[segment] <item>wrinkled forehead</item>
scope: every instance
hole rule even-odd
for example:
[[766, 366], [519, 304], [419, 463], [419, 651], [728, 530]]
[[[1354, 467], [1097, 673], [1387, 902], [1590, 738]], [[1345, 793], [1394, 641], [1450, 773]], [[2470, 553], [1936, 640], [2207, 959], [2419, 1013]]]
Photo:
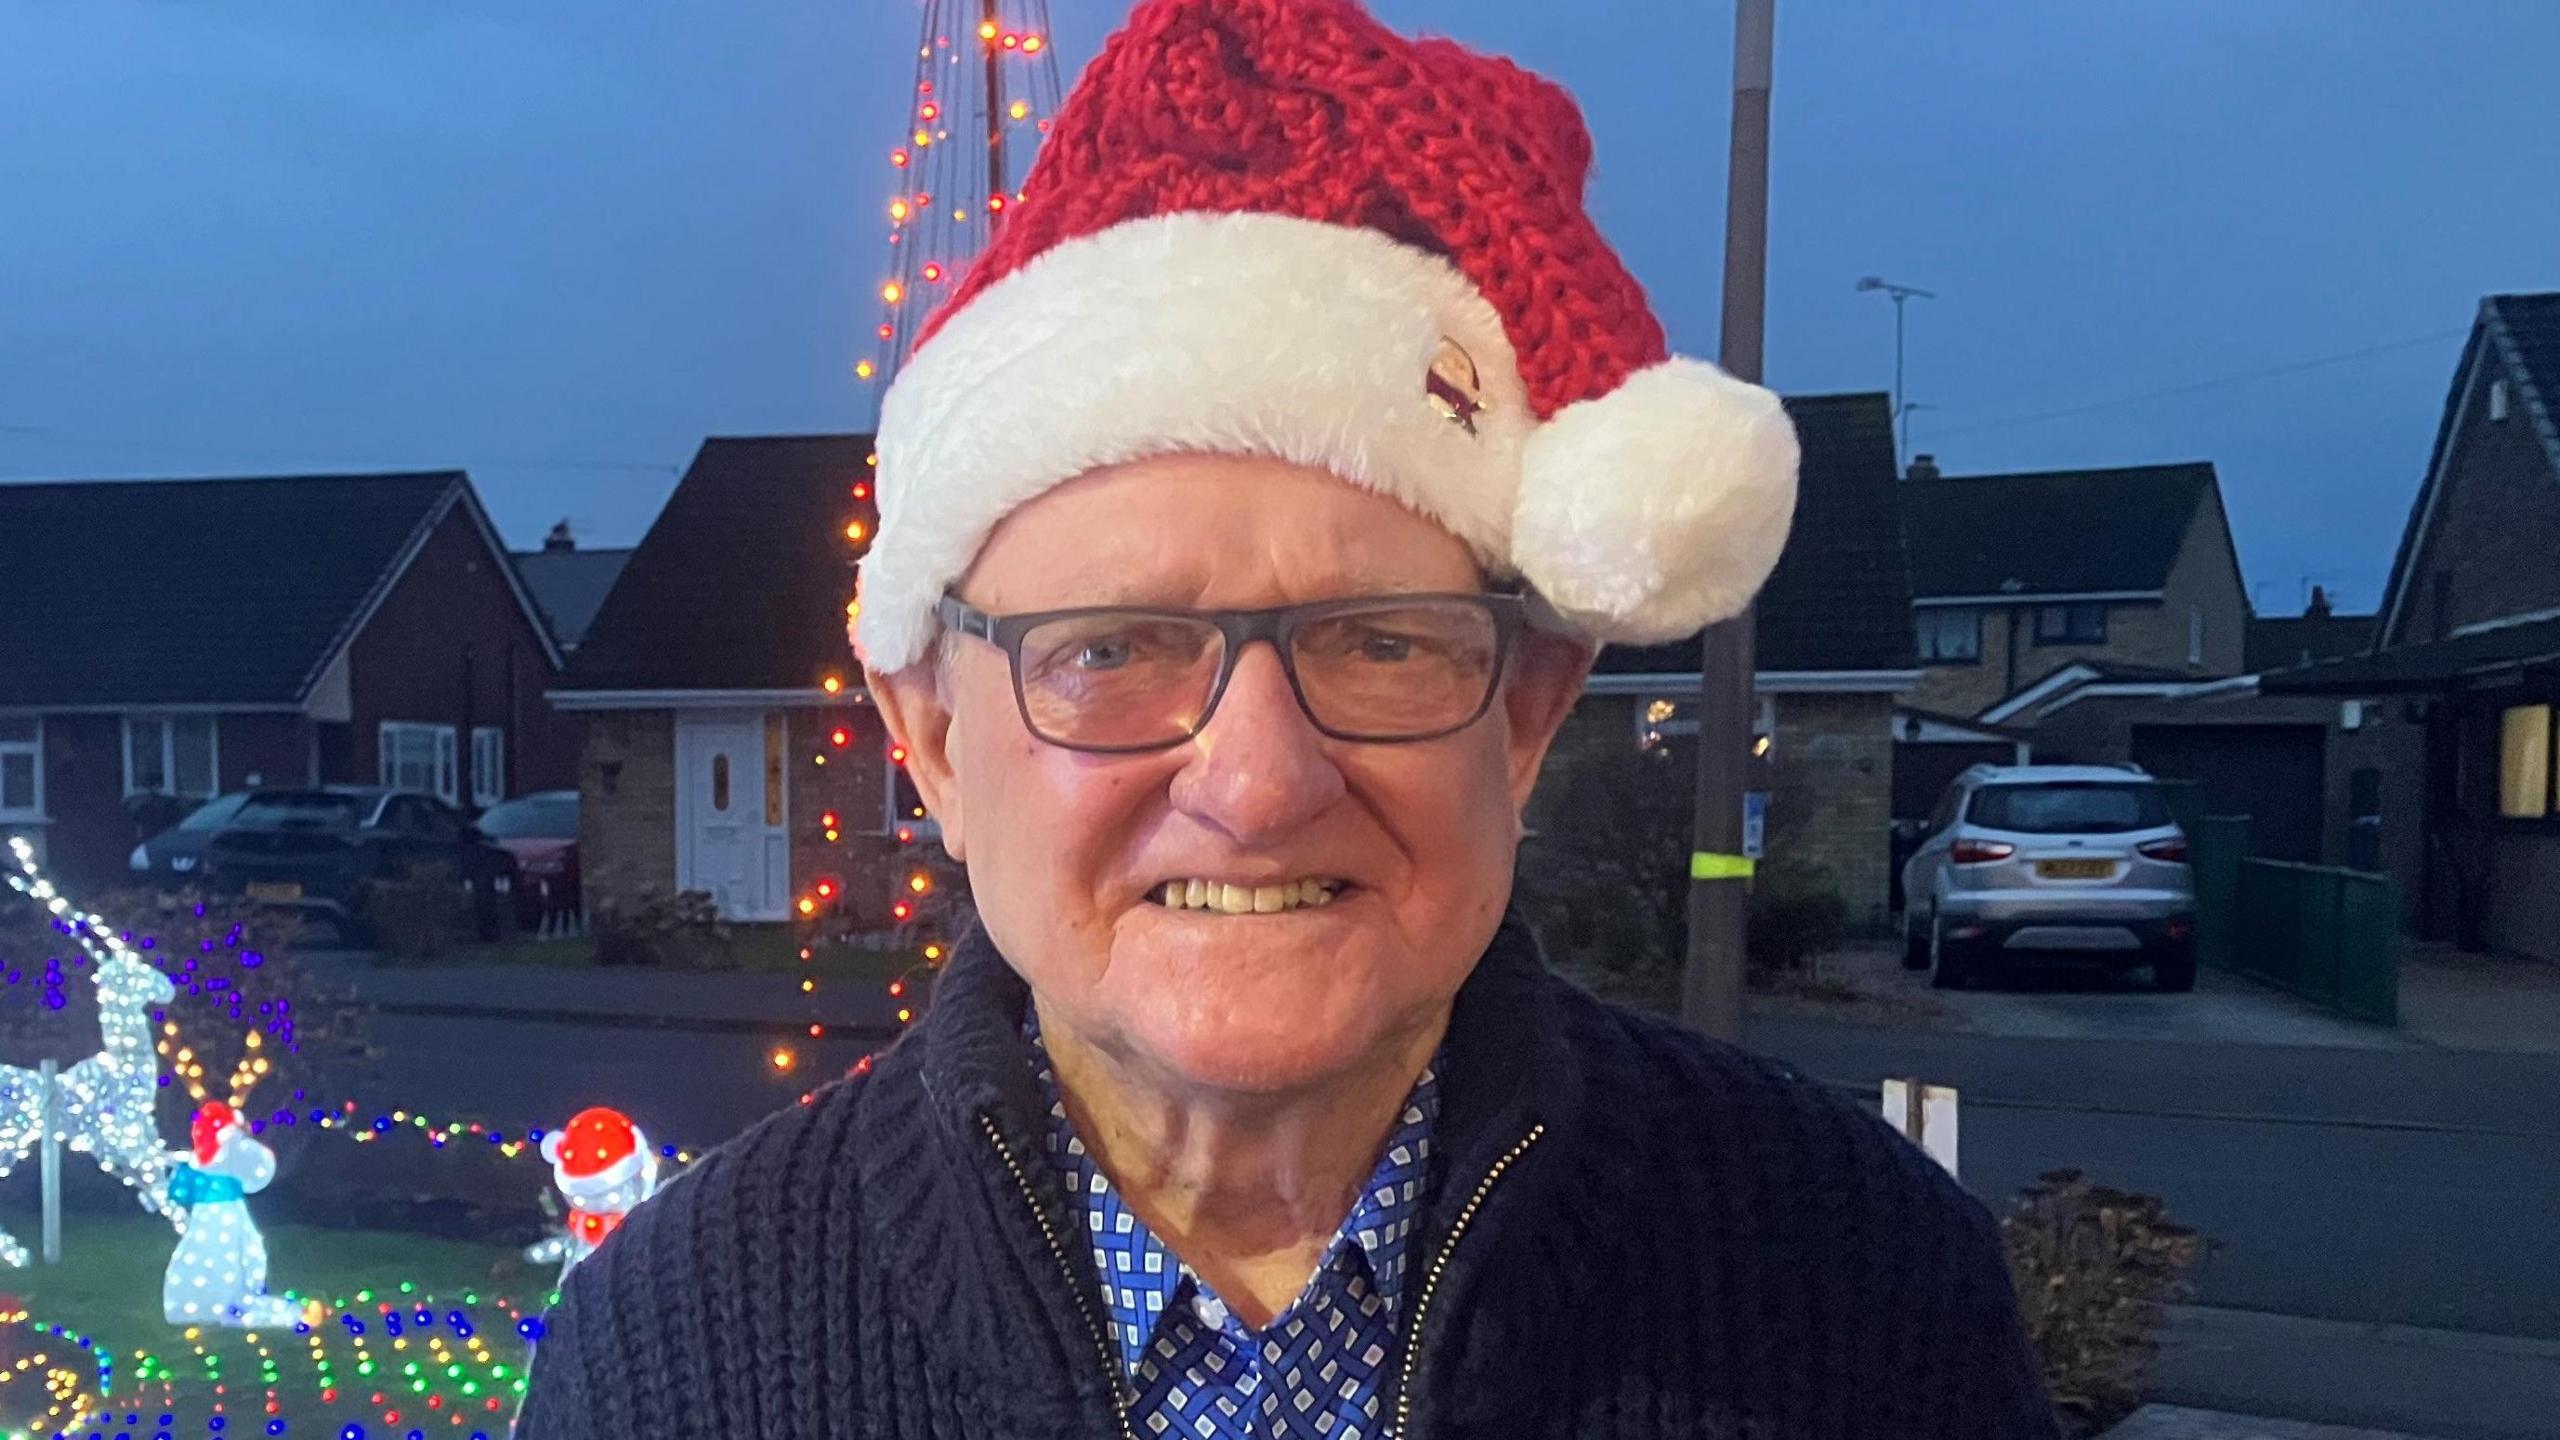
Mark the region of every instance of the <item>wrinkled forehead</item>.
[[1322, 469], [1260, 456], [1184, 452], [1092, 469], [1020, 506], [995, 527], [956, 588], [982, 607], [1011, 610], [1094, 604], [1264, 605], [1356, 595], [1479, 589], [1486, 577], [1469, 546], [1439, 522], [1385, 495]]

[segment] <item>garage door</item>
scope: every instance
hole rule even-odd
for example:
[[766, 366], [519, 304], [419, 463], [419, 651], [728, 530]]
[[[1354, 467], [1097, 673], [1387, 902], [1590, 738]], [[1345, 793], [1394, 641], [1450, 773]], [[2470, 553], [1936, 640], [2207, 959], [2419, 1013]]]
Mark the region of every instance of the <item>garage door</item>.
[[2252, 855], [2314, 864], [2320, 862], [2326, 730], [2319, 726], [2221, 726], [2135, 726], [2131, 735], [2133, 759], [2156, 775], [2189, 788], [2177, 803], [2181, 815], [2250, 815]]

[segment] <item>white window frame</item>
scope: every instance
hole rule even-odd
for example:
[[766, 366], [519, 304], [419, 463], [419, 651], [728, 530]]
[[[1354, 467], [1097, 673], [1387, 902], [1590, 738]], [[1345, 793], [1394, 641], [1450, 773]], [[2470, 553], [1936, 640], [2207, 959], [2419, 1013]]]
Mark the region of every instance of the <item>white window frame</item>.
[[[2043, 603], [2035, 607], [2031, 623], [2032, 640], [2039, 646], [2101, 646], [2109, 644], [2112, 627], [2111, 607], [2102, 602], [2073, 601], [2060, 603]], [[2073, 622], [2092, 613], [2097, 617], [2095, 637], [2079, 634]]]
[[472, 748], [471, 781], [472, 804], [483, 809], [506, 800], [505, 753], [505, 732], [502, 726], [475, 726], [471, 733]]
[[44, 821], [45, 817], [44, 800], [45, 767], [43, 750], [44, 726], [42, 717], [26, 717], [34, 726], [32, 737], [24, 740], [0, 738], [0, 760], [16, 756], [29, 756], [33, 769], [33, 788], [29, 807], [9, 808], [0, 797], [0, 822]]
[[[377, 780], [385, 787], [433, 794], [448, 804], [457, 803], [457, 727], [424, 722], [384, 721], [379, 724], [377, 740]], [[400, 762], [395, 758], [394, 737], [429, 736], [433, 785], [404, 785], [399, 778]]]
[[[1983, 657], [1983, 610], [1978, 607], [1925, 607], [1916, 611], [1915, 637], [1922, 662], [1927, 665], [1958, 665], [1981, 664]], [[1972, 642], [1969, 654], [1943, 656], [1935, 653], [1933, 628], [1956, 629], [1963, 623], [1970, 623]]]
[[[120, 761], [124, 796], [146, 793], [164, 794], [179, 798], [211, 799], [221, 793], [219, 716], [211, 714], [190, 714], [138, 712], [121, 716], [120, 735]], [[179, 789], [175, 735], [179, 721], [200, 719], [204, 722], [207, 742], [206, 769], [206, 789], [193, 791]], [[133, 731], [137, 722], [159, 726], [162, 786], [148, 789], [138, 786], [133, 763]]]

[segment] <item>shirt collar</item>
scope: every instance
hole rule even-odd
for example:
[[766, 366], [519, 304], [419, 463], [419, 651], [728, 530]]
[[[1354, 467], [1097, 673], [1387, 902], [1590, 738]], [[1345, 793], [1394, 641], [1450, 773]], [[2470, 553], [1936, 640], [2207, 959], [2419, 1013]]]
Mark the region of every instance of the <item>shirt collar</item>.
[[[1147, 1356], [1165, 1312], [1175, 1309], [1187, 1289], [1205, 1296], [1212, 1292], [1125, 1205], [1073, 1130], [1034, 1013], [1027, 1008], [1023, 1026], [1045, 1115], [1045, 1154], [1070, 1196], [1070, 1209], [1092, 1246], [1113, 1336], [1125, 1367], [1133, 1376]], [[1348, 1252], [1356, 1255], [1391, 1312], [1401, 1309], [1412, 1239], [1424, 1211], [1433, 1132], [1439, 1111], [1438, 1055], [1419, 1076], [1366, 1184], [1318, 1267], [1319, 1280]]]

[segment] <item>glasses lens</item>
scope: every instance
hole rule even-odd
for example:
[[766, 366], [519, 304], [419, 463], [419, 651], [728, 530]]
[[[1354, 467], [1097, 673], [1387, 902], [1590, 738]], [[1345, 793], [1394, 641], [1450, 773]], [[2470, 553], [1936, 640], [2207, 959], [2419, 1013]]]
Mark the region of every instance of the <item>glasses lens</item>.
[[1195, 734], [1209, 702], [1221, 663], [1223, 637], [1215, 625], [1201, 619], [1150, 613], [1097, 611], [1045, 622], [1026, 632], [1020, 649], [1019, 676], [1024, 709], [1034, 732], [1054, 744], [1110, 749], [1171, 743]]
[[1490, 607], [1461, 599], [1418, 601], [1384, 600], [1326, 614], [1298, 625], [1292, 640], [1292, 661], [1309, 709], [1319, 723], [1340, 736], [1381, 740], [1425, 737], [1466, 725], [1482, 712], [1498, 679], [1501, 656], [1500, 631]]

